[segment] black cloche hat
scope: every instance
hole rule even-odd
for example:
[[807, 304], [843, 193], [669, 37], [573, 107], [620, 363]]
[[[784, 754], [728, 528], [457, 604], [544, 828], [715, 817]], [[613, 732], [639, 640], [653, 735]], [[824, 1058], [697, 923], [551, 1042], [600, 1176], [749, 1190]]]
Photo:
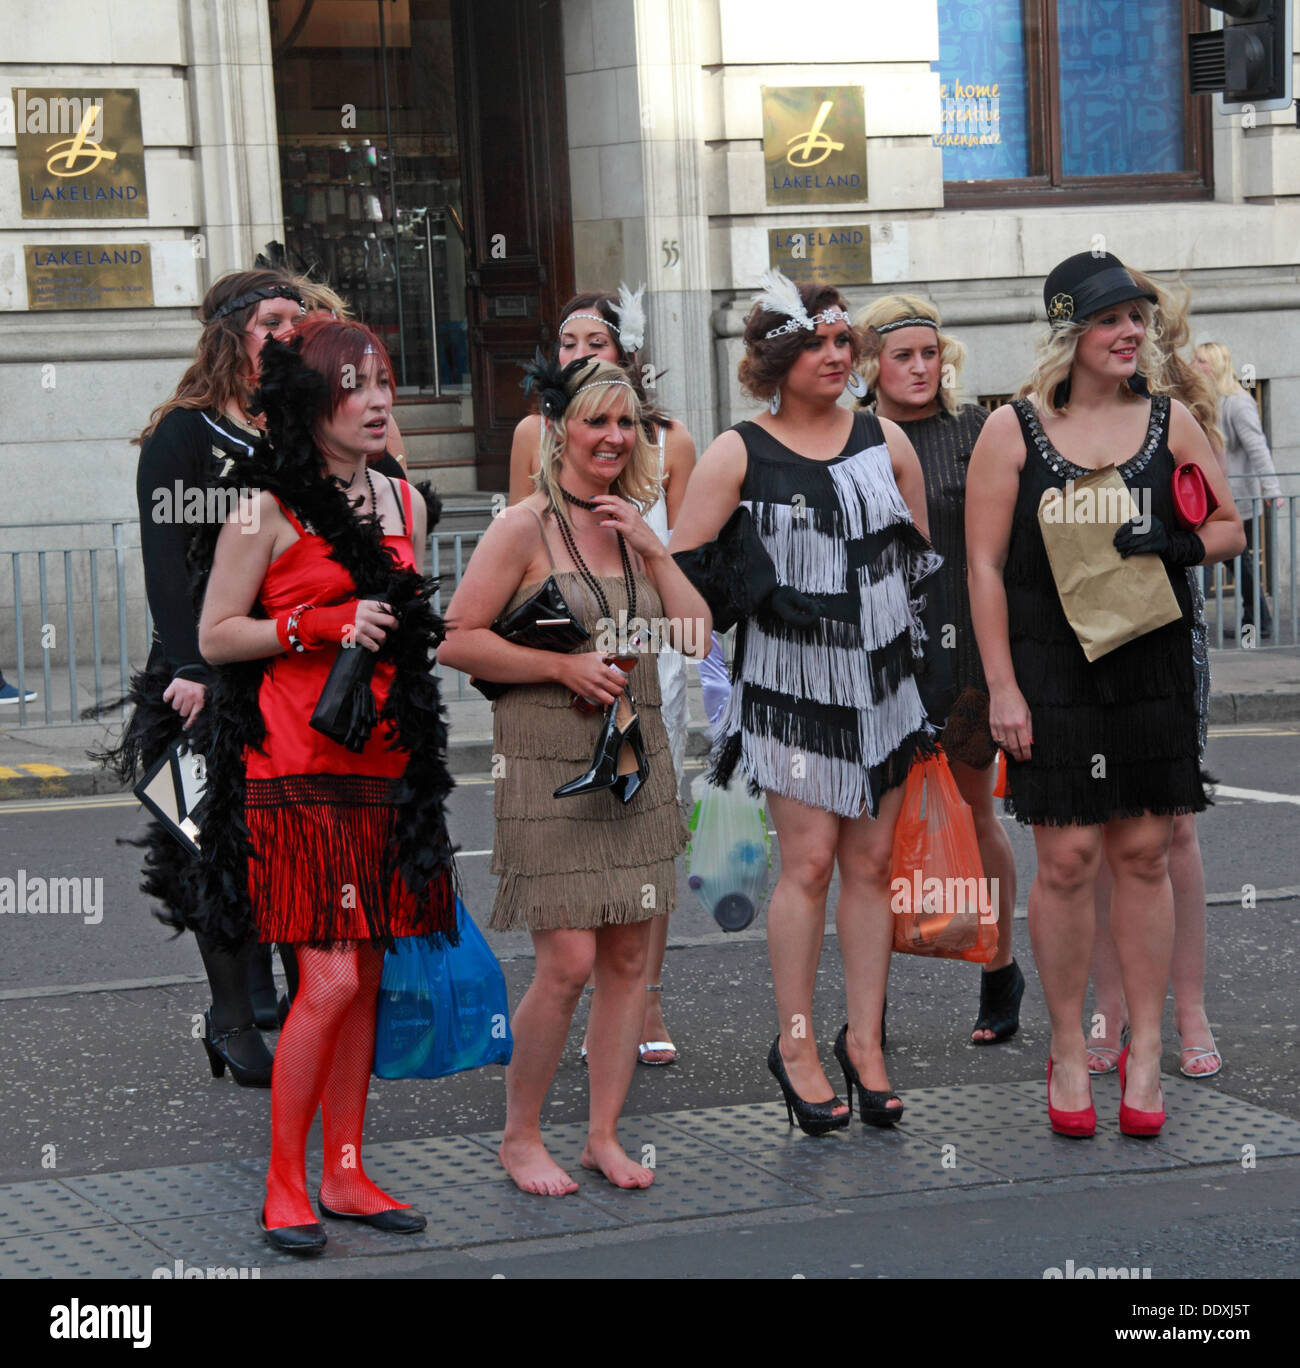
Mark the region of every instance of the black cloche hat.
[[1141, 289], [1119, 259], [1112, 254], [1084, 252], [1070, 257], [1058, 264], [1047, 277], [1044, 287], [1044, 304], [1049, 322], [1055, 327], [1084, 319], [1113, 304], [1141, 297], [1157, 304], [1157, 296]]

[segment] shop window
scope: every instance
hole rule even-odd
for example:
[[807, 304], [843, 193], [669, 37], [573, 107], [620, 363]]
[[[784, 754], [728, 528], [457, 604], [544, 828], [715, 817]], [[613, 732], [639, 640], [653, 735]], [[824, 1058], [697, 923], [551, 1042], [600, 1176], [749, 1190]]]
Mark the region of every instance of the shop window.
[[1206, 24], [1204, 10], [1193, 0], [938, 0], [942, 121], [936, 143], [942, 147], [946, 202], [949, 206], [1146, 201], [1211, 197], [1209, 123], [1205, 100], [1187, 92], [1185, 33]]
[[332, 286], [384, 341], [394, 361], [400, 388], [460, 392], [469, 389], [461, 172], [450, 0], [270, 0], [286, 246], [290, 266]]

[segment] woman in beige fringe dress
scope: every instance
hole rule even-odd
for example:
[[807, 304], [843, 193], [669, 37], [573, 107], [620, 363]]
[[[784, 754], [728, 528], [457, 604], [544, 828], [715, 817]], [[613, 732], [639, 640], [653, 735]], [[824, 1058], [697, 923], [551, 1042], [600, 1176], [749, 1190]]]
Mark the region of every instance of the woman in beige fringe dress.
[[[496, 518], [477, 546], [448, 610], [448, 635], [438, 654], [441, 663], [511, 687], [494, 703], [494, 747], [503, 773], [496, 779], [494, 870], [500, 877], [490, 928], [531, 931], [536, 953], [535, 977], [513, 1017], [514, 1057], [507, 1071], [507, 1122], [499, 1159], [521, 1190], [555, 1197], [578, 1187], [544, 1149], [539, 1118], [583, 986], [595, 971], [589, 1026], [590, 1122], [580, 1162], [622, 1188], [648, 1187], [654, 1174], [623, 1152], [616, 1125], [631, 1079], [644, 1012], [644, 966], [651, 920], [675, 905], [675, 858], [686, 846], [674, 771], [659, 708], [659, 680], [652, 660], [637, 661], [628, 677], [608, 662], [616, 626], [623, 614], [647, 622], [646, 646], [662, 640], [698, 657], [710, 649], [711, 618], [706, 606], [636, 509], [654, 502], [655, 454], [644, 439], [637, 396], [618, 366], [586, 358], [564, 370], [540, 366], [534, 376], [549, 421], [535, 493]], [[495, 634], [489, 625], [530, 598], [551, 575], [592, 638], [568, 654], [523, 647]], [[592, 751], [608, 728], [607, 709], [617, 703], [614, 725], [628, 740], [618, 746], [617, 784], [560, 798], [554, 792], [593, 766]], [[595, 716], [570, 706], [575, 693], [600, 703]]]

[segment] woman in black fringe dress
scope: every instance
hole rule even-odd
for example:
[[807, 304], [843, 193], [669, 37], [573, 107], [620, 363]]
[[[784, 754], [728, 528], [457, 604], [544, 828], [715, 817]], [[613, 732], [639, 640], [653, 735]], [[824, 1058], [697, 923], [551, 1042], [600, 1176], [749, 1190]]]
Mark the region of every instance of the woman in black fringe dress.
[[794, 283], [772, 271], [746, 324], [741, 383], [771, 410], [720, 435], [697, 466], [670, 547], [709, 602], [720, 631], [739, 619], [731, 695], [720, 726], [712, 779], [724, 784], [739, 764], [753, 791], [764, 790], [781, 846], [781, 875], [768, 912], [769, 949], [781, 1032], [767, 1060], [794, 1118], [813, 1135], [849, 1124], [850, 1110], [833, 1093], [818, 1057], [812, 1023], [812, 998], [831, 876], [838, 862], [841, 886], [836, 915], [849, 1017], [834, 1047], [850, 1092], [858, 1087], [864, 1122], [892, 1126], [903, 1106], [890, 1089], [882, 1052], [882, 1021], [892, 933], [888, 882], [893, 832], [910, 763], [931, 732], [916, 681], [925, 635], [917, 586], [939, 563], [928, 542], [923, 480], [914, 450], [895, 425], [839, 405], [847, 383], [865, 392], [853, 370], [863, 346], [835, 289]]
[[[1112, 922], [1130, 1011], [1131, 1043], [1121, 1060], [1120, 1130], [1129, 1135], [1157, 1135], [1165, 1118], [1160, 1087], [1161, 1017], [1171, 964], [1173, 920], [1167, 857], [1174, 814], [1202, 811], [1208, 802], [1199, 765], [1191, 599], [1185, 567], [1228, 559], [1243, 545], [1241, 529], [1206, 437], [1182, 403], [1148, 393], [1140, 375], [1159, 366], [1150, 302], [1116, 257], [1084, 253], [1061, 262], [1047, 278], [1043, 299], [1052, 328], [1022, 397], [991, 415], [973, 453], [967, 492], [967, 539], [972, 613], [989, 690], [991, 734], [1008, 755], [1008, 811], [1034, 828], [1038, 872], [1029, 897], [1030, 935], [1053, 1026], [1048, 1078], [1049, 1123], [1060, 1134], [1086, 1137], [1096, 1132], [1081, 1019], [1089, 972], [1094, 924], [1094, 884], [1103, 847], [1114, 875]], [[1089, 663], [1061, 607], [1037, 520], [1043, 494], [1113, 463], [1137, 502], [1140, 516], [1115, 532], [1119, 554], [1159, 556], [1182, 616]], [[1200, 466], [1221, 504], [1197, 533], [1177, 530], [1170, 487], [1174, 467], [1190, 460]]]
[[[203, 753], [208, 720], [204, 708], [212, 673], [198, 650], [197, 618], [217, 536], [259, 435], [248, 412], [261, 347], [267, 336], [285, 336], [302, 312], [302, 301], [288, 276], [270, 269], [225, 274], [210, 287], [198, 312], [204, 324], [196, 357], [171, 397], [155, 411], [143, 433], [136, 480], [146, 592], [153, 619], [153, 639], [146, 667], [134, 676], [128, 700], [135, 708], [116, 749], [96, 757], [112, 766], [125, 784], [137, 779], [186, 733], [199, 753]], [[279, 1025], [267, 947], [223, 948], [202, 932], [196, 936], [212, 993], [212, 1005], [205, 1015], [204, 1044], [215, 1076], [229, 1069], [237, 1084], [266, 1087], [270, 1085], [272, 1058], [255, 1026], [249, 988], [264, 984], [268, 998], [258, 1015], [266, 1027]], [[146, 849], [143, 891], [162, 903], [161, 920], [182, 931], [194, 901], [194, 860], [160, 822], [152, 822], [141, 845]]]

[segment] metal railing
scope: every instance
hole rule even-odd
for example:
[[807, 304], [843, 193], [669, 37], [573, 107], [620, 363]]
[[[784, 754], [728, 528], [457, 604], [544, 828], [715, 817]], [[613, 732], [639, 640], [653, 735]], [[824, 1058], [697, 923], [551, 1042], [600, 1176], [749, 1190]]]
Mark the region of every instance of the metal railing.
[[[137, 521], [100, 520], [73, 524], [13, 524], [0, 526], [0, 670], [20, 695], [15, 711], [0, 711], [0, 724], [14, 719], [20, 729], [93, 722], [82, 715], [108, 709], [127, 692], [131, 672], [148, 657], [153, 625], [144, 591]], [[1210, 646], [1268, 650], [1300, 646], [1300, 597], [1297, 593], [1297, 542], [1300, 495], [1288, 495], [1281, 510], [1264, 498], [1253, 499], [1256, 534], [1250, 556], [1250, 595], [1243, 600], [1243, 556], [1206, 570], [1206, 615]], [[427, 543], [425, 565], [439, 583], [434, 605], [443, 612], [483, 531], [473, 529], [432, 532]], [[475, 697], [464, 674], [434, 666], [445, 686], [456, 680], [447, 698]], [[48, 545], [59, 528], [75, 528], [74, 545]], [[485, 505], [448, 510], [461, 515], [491, 515], [492, 507]], [[29, 704], [23, 697], [39, 680], [39, 699]], [[17, 547], [22, 533], [40, 545]], [[5, 586], [11, 586], [12, 601], [4, 603]], [[1264, 610], [1271, 597], [1271, 625]]]

